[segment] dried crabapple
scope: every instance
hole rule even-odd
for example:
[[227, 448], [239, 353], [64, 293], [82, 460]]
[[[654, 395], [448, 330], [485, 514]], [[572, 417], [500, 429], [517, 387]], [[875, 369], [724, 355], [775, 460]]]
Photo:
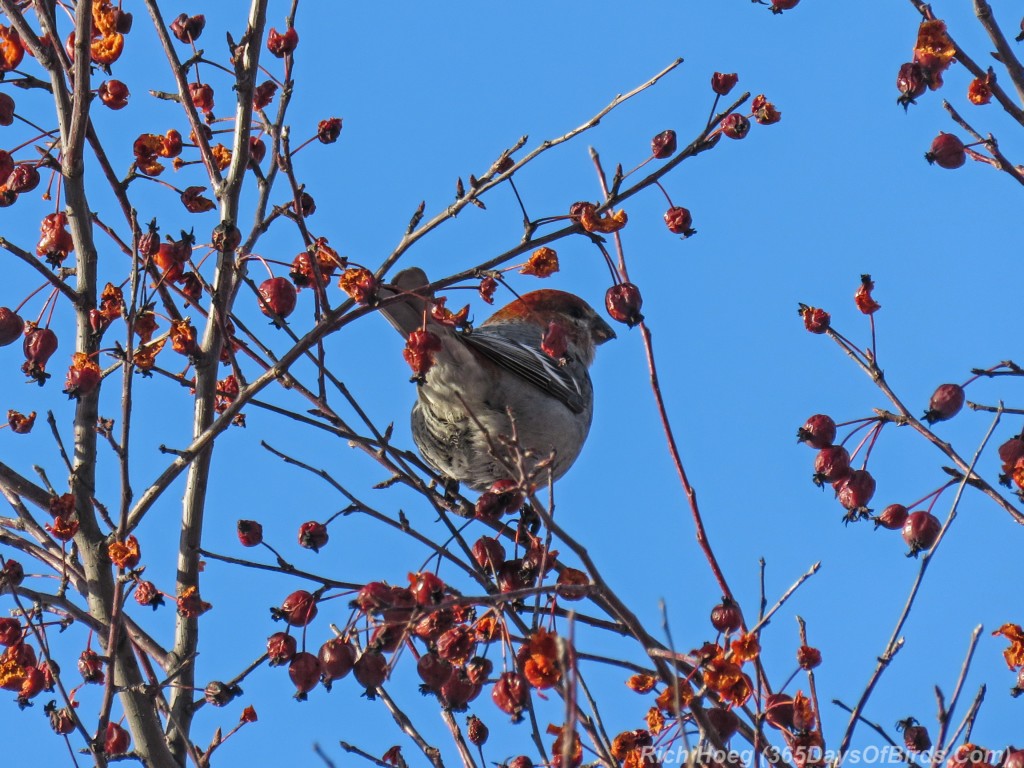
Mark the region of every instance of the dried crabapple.
[[955, 169], [964, 165], [966, 160], [966, 151], [963, 142], [955, 135], [942, 132], [933, 140], [930, 150], [925, 155], [925, 159], [931, 164], [936, 164], [943, 168], [950, 169]]
[[962, 386], [955, 384], [942, 384], [935, 391], [930, 400], [929, 407], [923, 417], [929, 424], [947, 420], [959, 413], [965, 403], [965, 393]]
[[937, 517], [924, 510], [919, 510], [909, 514], [902, 528], [902, 537], [910, 548], [908, 555], [916, 557], [921, 551], [929, 550], [935, 545], [942, 527]]
[[642, 307], [642, 297], [638, 287], [632, 283], [624, 282], [612, 286], [607, 290], [605, 299], [606, 307], [609, 315], [617, 321], [626, 324], [631, 328], [643, 321], [644, 317], [640, 311]]
[[836, 424], [832, 418], [824, 414], [815, 414], [808, 418], [804, 425], [798, 429], [797, 438], [799, 442], [805, 443], [811, 447], [819, 450], [831, 446], [834, 442], [836, 435]]

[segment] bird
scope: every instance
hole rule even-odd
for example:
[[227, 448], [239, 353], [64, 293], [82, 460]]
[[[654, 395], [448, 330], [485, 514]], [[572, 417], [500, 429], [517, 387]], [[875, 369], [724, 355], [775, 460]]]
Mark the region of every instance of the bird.
[[379, 298], [403, 297], [380, 306], [380, 312], [408, 341], [410, 334], [427, 331], [435, 335], [432, 364], [417, 380], [417, 399], [411, 411], [412, 438], [425, 461], [445, 478], [483, 492], [499, 481], [529, 482], [537, 486], [562, 477], [578, 457], [589, 432], [593, 413], [593, 387], [588, 371], [595, 358], [596, 348], [617, 335], [587, 302], [572, 293], [551, 289], [534, 290], [517, 298], [477, 326], [464, 331], [437, 321], [429, 310], [435, 303], [425, 271], [414, 267], [399, 272], [378, 294]]

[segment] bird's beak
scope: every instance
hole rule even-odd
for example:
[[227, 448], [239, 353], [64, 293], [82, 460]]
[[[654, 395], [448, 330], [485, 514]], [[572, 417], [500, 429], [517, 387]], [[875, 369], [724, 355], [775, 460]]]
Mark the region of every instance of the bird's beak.
[[591, 332], [595, 345], [599, 345], [617, 337], [614, 331], [601, 317], [596, 317], [591, 325]]

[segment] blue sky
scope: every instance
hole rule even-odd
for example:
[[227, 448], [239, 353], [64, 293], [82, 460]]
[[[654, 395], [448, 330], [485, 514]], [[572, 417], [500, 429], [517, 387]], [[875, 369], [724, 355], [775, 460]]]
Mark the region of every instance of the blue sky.
[[[661, 83], [614, 112], [590, 133], [543, 156], [515, 177], [532, 217], [563, 214], [571, 202], [600, 194], [586, 147], [595, 146], [608, 168], [645, 159], [651, 135], [673, 127], [683, 144], [700, 131], [713, 101], [708, 82], [713, 70], [740, 73], [739, 90], [768, 94], [784, 118], [684, 163], [664, 184], [675, 203], [690, 208], [698, 234], [682, 242], [663, 227], [664, 197], [654, 189], [630, 200], [624, 240], [631, 277], [642, 288], [667, 404], [716, 551], [737, 594], [752, 614], [758, 594], [758, 558], [765, 557], [770, 601], [818, 559], [824, 566], [762, 635], [769, 674], [779, 682], [792, 670], [798, 612], [826, 658], [817, 679], [822, 701], [857, 698], [917, 573], [897, 534], [842, 524], [839, 506], [809, 482], [814, 452], [793, 441], [794, 432], [812, 412], [857, 419], [886, 404], [870, 382], [828, 340], [804, 333], [794, 310], [799, 301], [826, 307], [847, 337], [866, 344], [869, 326], [851, 302], [862, 272], [877, 281], [879, 356], [892, 387], [922, 413], [934, 387], [1014, 355], [1019, 326], [1018, 190], [1010, 178], [974, 162], [955, 172], [928, 166], [922, 156], [939, 130], [955, 130], [939, 103], [946, 97], [1015, 159], [1021, 147], [999, 107], [965, 105], [967, 74], [955, 64], [944, 88], [905, 112], [896, 105], [895, 75], [914, 46], [918, 17], [909, 1], [880, 8], [808, 1], [778, 17], [744, 0], [710, 3], [339, 4], [310, 0], [299, 4], [298, 88], [292, 113], [293, 144], [303, 140], [325, 116], [345, 118], [340, 142], [300, 152], [296, 170], [319, 204], [310, 225], [349, 258], [374, 267], [394, 248], [419, 201], [436, 213], [451, 201], [457, 177], [483, 173], [504, 148], [526, 133], [529, 147], [562, 134], [682, 55], [686, 62]], [[664, 598], [677, 647], [693, 648], [713, 635], [705, 616], [720, 597], [701, 555], [656, 419], [638, 332], [622, 328], [618, 340], [602, 347], [592, 373], [598, 397], [592, 435], [580, 460], [557, 488], [558, 518], [581, 539], [607, 579], [650, 626], [657, 627]], [[988, 500], [968, 492], [906, 628], [906, 646], [880, 684], [866, 716], [887, 725], [912, 714], [934, 729], [934, 684], [951, 691], [973, 626], [985, 626], [966, 696], [984, 682], [990, 687], [974, 740], [999, 749], [1021, 717], [993, 628], [1022, 619], [1016, 523]], [[332, 542], [317, 556], [297, 549], [293, 532], [306, 519], [324, 519], [345, 502], [258, 448], [261, 439], [331, 471], [353, 490], [432, 529], [431, 511], [396, 492], [372, 491], [382, 472], [358, 452], [251, 409], [248, 429], [228, 432], [217, 451], [206, 539], [209, 549], [239, 556], [234, 520], [255, 518], [298, 565], [349, 581], [402, 580], [427, 554], [357, 518], [332, 525]], [[319, 765], [309, 746], [317, 739], [341, 765], [340, 738], [378, 754], [397, 742], [418, 759], [380, 706], [357, 698], [351, 680], [294, 704], [285, 672], [262, 670], [248, 681], [239, 706], [201, 716], [197, 734], [233, 724], [241, 705], [253, 702], [262, 718], [223, 748], [223, 761]], [[230, 677], [277, 629], [266, 612], [298, 584], [210, 563], [203, 595], [215, 605], [202, 631], [227, 641], [206, 646], [199, 661], [201, 679]], [[349, 325], [328, 342], [336, 370], [379, 423], [395, 421], [397, 438], [408, 440], [406, 414], [414, 398], [399, 340], [381, 319]], [[404, 260], [437, 275], [463, 269], [516, 245], [521, 235], [519, 211], [507, 186], [487, 197], [487, 212], [470, 208], [414, 248]], [[147, 97], [146, 88], [170, 89], [140, 7], [125, 60], [114, 69], [134, 93], [125, 112], [97, 111], [97, 128], [111, 137], [116, 167], [127, 168], [133, 136], [183, 125], [173, 106]], [[873, 506], [920, 498], [943, 482], [941, 455], [907, 430], [887, 428], [871, 459], [878, 486]], [[137, 488], [157, 474], [163, 461], [155, 446], [184, 444], [190, 425], [187, 398], [163, 382], [140, 382], [146, 401], [136, 427]], [[594, 249], [581, 239], [558, 245], [563, 271], [544, 285], [572, 290], [600, 307], [608, 276]], [[0, 405], [70, 417], [56, 379], [42, 389], [21, 384], [19, 347], [0, 349], [9, 376], [0, 386]], [[67, 757], [37, 709], [0, 718], [3, 740], [44, 765]], [[29, 437], [0, 433], [0, 455], [26, 473], [36, 461], [62, 477], [49, 434], [41, 423]], [[164, 231], [212, 228], [215, 214], [186, 218], [173, 195], [155, 187], [140, 196], [140, 219], [159, 214]], [[246, 3], [176, 4], [172, 11], [206, 12], [205, 48], [218, 58], [227, 21], [236, 32]], [[648, 703], [616, 686], [621, 675], [593, 671], [615, 694], [605, 713], [611, 731], [640, 727]], [[525, 729], [510, 730], [484, 694], [475, 709], [493, 730], [488, 762], [526, 748]], [[969, 456], [989, 426], [987, 415], [966, 413], [936, 431]], [[417, 706], [408, 658], [393, 687], [441, 744], [447, 744], [434, 710]], [[144, 545], [175, 533], [177, 485], [140, 532]], [[2, 235], [30, 246], [38, 236], [34, 217], [20, 206], [0, 212]], [[972, 18], [948, 16], [952, 33], [981, 62], [990, 46]], [[299, 249], [294, 233], [281, 229], [263, 239], [259, 255], [290, 260]], [[1011, 380], [972, 384], [971, 400], [1015, 404]], [[6, 303], [20, 301], [37, 278], [12, 262]], [[150, 577], [170, 590], [173, 556], [147, 561]], [[846, 717], [825, 703], [826, 732], [835, 741]], [[75, 629], [56, 641], [70, 660], [84, 641]], [[306, 291], [292, 322], [301, 329], [313, 311]], [[1020, 431], [1019, 417], [1005, 417], [995, 441]], [[166, 608], [146, 625], [166, 633], [173, 617]], [[275, 2], [270, 23], [281, 28], [286, 7]], [[991, 454], [980, 465], [993, 480], [997, 462]], [[110, 202], [97, 190], [92, 207], [107, 211]], [[518, 278], [519, 291], [538, 287], [533, 278]], [[113, 413], [117, 387], [104, 400]], [[99, 690], [82, 695], [95, 707]]]

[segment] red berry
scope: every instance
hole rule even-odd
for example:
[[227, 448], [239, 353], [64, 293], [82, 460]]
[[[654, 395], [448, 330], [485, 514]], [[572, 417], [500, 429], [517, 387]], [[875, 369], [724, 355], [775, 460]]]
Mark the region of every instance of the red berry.
[[301, 525], [298, 536], [298, 541], [300, 546], [316, 552], [328, 543], [329, 537], [326, 524], [315, 521], [310, 521]]
[[75, 728], [75, 721], [72, 712], [69, 707], [63, 707], [58, 709], [55, 702], [50, 702], [43, 710], [48, 716], [52, 730], [59, 735], [67, 735], [73, 732]]
[[799, 666], [805, 670], [810, 670], [815, 668], [821, 664], [822, 658], [820, 650], [806, 645], [801, 645], [797, 652], [797, 661]]
[[487, 741], [489, 734], [489, 730], [480, 718], [474, 715], [470, 715], [467, 719], [467, 736], [470, 742], [476, 746], [481, 746]]
[[471, 659], [466, 664], [464, 668], [467, 677], [472, 683], [481, 684], [490, 676], [493, 670], [493, 664], [489, 659], [478, 656]]
[[897, 530], [902, 528], [908, 517], [908, 510], [903, 504], [890, 504], [882, 510], [882, 511], [874, 520], [876, 528], [881, 527], [891, 530]]
[[943, 384], [936, 389], [931, 398], [928, 411], [926, 411], [923, 417], [929, 424], [947, 420], [956, 415], [963, 407], [965, 400], [964, 388], [956, 384]]
[[86, 397], [96, 391], [102, 381], [102, 373], [97, 365], [87, 359], [81, 360], [86, 356], [75, 353], [76, 360], [69, 369], [66, 378], [64, 392], [72, 398]]
[[442, 601], [446, 587], [445, 583], [441, 579], [431, 572], [422, 572], [410, 577], [410, 590], [417, 604], [421, 606], [436, 605]]
[[522, 508], [524, 497], [517, 484], [510, 480], [499, 480], [492, 484], [490, 488], [480, 496], [475, 506], [475, 514], [478, 519], [496, 522], [506, 514], [513, 514]]
[[926, 511], [920, 510], [909, 514], [902, 528], [902, 535], [904, 540], [910, 548], [907, 556], [916, 556], [919, 552], [931, 549], [936, 542], [941, 529], [941, 522], [933, 515]]
[[738, 717], [730, 710], [715, 707], [704, 710], [710, 723], [714, 726], [723, 742], [727, 741], [735, 734], [739, 727], [740, 721]]
[[250, 136], [249, 141], [249, 167], [258, 166], [262, 161], [266, 155], [267, 147], [266, 142], [261, 138], [254, 136]]
[[519, 755], [511, 760], [507, 764], [507, 768], [535, 768], [534, 762], [527, 756], [523, 755]]
[[118, 33], [125, 35], [131, 31], [133, 24], [133, 14], [119, 9], [115, 9], [113, 19], [114, 17], [115, 28]]
[[850, 459], [849, 454], [843, 446], [830, 446], [820, 450], [815, 459], [815, 474], [813, 478], [815, 483], [820, 486], [826, 482], [833, 483], [846, 477], [850, 472]]
[[0, 126], [9, 126], [13, 124], [16, 105], [14, 100], [5, 92], [0, 92]]
[[775, 693], [765, 697], [764, 706], [765, 720], [772, 728], [791, 730], [793, 726], [794, 711], [792, 698], [788, 695], [783, 693]]
[[250, 520], [237, 520], [237, 535], [241, 544], [246, 547], [252, 547], [261, 544], [263, 540], [263, 531], [262, 526], [259, 522]]
[[391, 606], [392, 596], [392, 588], [384, 582], [370, 582], [361, 588], [352, 602], [352, 607], [356, 608], [365, 613], [378, 613]]
[[295, 656], [297, 649], [297, 642], [295, 637], [283, 632], [276, 632], [269, 637], [267, 641], [268, 662], [270, 666], [280, 666], [290, 662]]
[[98, 90], [98, 95], [102, 103], [109, 108], [116, 111], [124, 108], [128, 103], [130, 96], [129, 88], [122, 82], [116, 79], [113, 79], [102, 82]]
[[254, 110], [261, 110], [268, 106], [273, 99], [277, 89], [277, 84], [270, 80], [266, 80], [254, 89], [253, 100], [253, 106]]
[[385, 612], [385, 623], [375, 627], [367, 643], [367, 647], [375, 649], [383, 653], [393, 653], [400, 647], [407, 634], [405, 623], [406, 616], [401, 616], [397, 618], [391, 618], [392, 612]]
[[442, 634], [436, 642], [436, 652], [441, 658], [458, 665], [465, 664], [473, 655], [477, 642], [476, 634], [470, 626], [460, 624], [453, 627]]
[[915, 718], [909, 718], [899, 722], [896, 727], [903, 732], [905, 747], [912, 752], [923, 752], [931, 748], [932, 744], [930, 737], [926, 728], [918, 724]]
[[22, 631], [19, 619], [4, 617], [0, 619], [0, 645], [7, 646], [12, 646], [22, 642]]
[[674, 130], [668, 129], [658, 134], [652, 139], [651, 146], [653, 156], [658, 159], [664, 159], [669, 157], [675, 153], [677, 146], [676, 134]]
[[367, 649], [354, 664], [353, 669], [354, 677], [360, 685], [367, 689], [368, 693], [380, 685], [386, 680], [388, 675], [387, 660], [378, 650]]
[[822, 449], [832, 445], [836, 436], [836, 424], [832, 418], [823, 414], [816, 414], [807, 419], [804, 425], [798, 429], [797, 436], [799, 442], [803, 442], [815, 449]]
[[228, 704], [243, 693], [242, 689], [236, 684], [230, 684], [220, 681], [214, 680], [207, 684], [204, 690], [204, 697], [207, 702], [216, 707], [222, 707]]
[[777, 14], [795, 7], [799, 2], [799, 0], [774, 0], [771, 6], [772, 12]]
[[529, 686], [523, 677], [515, 672], [504, 672], [499, 677], [492, 690], [492, 699], [499, 709], [512, 716], [514, 723], [522, 720], [522, 712], [526, 707], [529, 700]]
[[713, 627], [719, 632], [729, 633], [737, 631], [742, 626], [742, 615], [738, 605], [728, 598], [723, 598], [723, 601], [712, 609], [710, 616], [710, 620]]
[[606, 293], [606, 308], [609, 314], [613, 319], [626, 324], [631, 328], [643, 321], [644, 317], [640, 311], [642, 307], [642, 297], [638, 287], [631, 283], [620, 283], [610, 287]]
[[1001, 445], [998, 450], [998, 454], [1001, 461], [1005, 467], [1012, 467], [1018, 459], [1024, 457], [1024, 441], [1019, 437], [1012, 437]]
[[1024, 749], [1009, 751], [1005, 754], [1002, 765], [1002, 768], [1024, 768]]
[[353, 668], [357, 655], [357, 650], [353, 644], [340, 638], [335, 637], [325, 642], [321, 647], [318, 653], [321, 671], [321, 679], [328, 691], [333, 681], [344, 678]]
[[954, 169], [963, 166], [966, 160], [966, 150], [961, 140], [955, 135], [942, 132], [933, 140], [930, 151], [925, 154], [925, 159], [931, 164], [936, 164], [943, 168]]
[[716, 72], [712, 74], [711, 83], [712, 91], [721, 96], [727, 95], [734, 88], [738, 81], [738, 75], [735, 73], [726, 73]]
[[23, 567], [18, 561], [8, 558], [0, 572], [0, 592], [5, 588], [12, 588], [20, 585], [24, 579], [24, 572]]
[[23, 350], [27, 361], [43, 369], [50, 358], [58, 347], [58, 340], [56, 335], [51, 329], [38, 327], [26, 332], [23, 343]]
[[86, 648], [81, 654], [77, 663], [78, 669], [83, 678], [86, 683], [102, 684], [105, 679], [103, 667], [103, 662], [95, 651]]
[[0, 346], [6, 346], [13, 343], [21, 336], [24, 329], [24, 321], [16, 312], [6, 307], [0, 307]]
[[490, 573], [496, 571], [504, 561], [506, 556], [506, 551], [503, 545], [495, 538], [483, 536], [475, 542], [472, 549], [473, 556], [478, 565]]
[[517, 558], [504, 562], [498, 570], [496, 581], [501, 592], [510, 592], [531, 587], [536, 579], [536, 573], [534, 569], [525, 566], [523, 559]]
[[897, 103], [907, 109], [909, 105], [915, 103], [915, 99], [927, 92], [928, 78], [920, 63], [916, 62], [909, 62], [902, 64], [897, 74], [896, 84], [900, 94]]
[[308, 625], [318, 613], [318, 609], [314, 595], [304, 590], [297, 590], [286, 597], [280, 608], [275, 611], [275, 618], [284, 619], [289, 625], [299, 627]]
[[293, 52], [297, 46], [299, 38], [297, 33], [294, 27], [288, 27], [284, 33], [278, 33], [275, 28], [271, 28], [268, 34], [267, 43], [268, 50], [276, 57], [281, 58]]
[[417, 662], [417, 672], [424, 685], [429, 689], [435, 692], [440, 692], [443, 686], [447, 683], [454, 673], [454, 668], [451, 663], [443, 659], [434, 652], [429, 652], [422, 655]]
[[447, 709], [455, 711], [464, 711], [469, 703], [478, 696], [482, 688], [482, 682], [474, 682], [461, 670], [455, 669], [447, 681], [441, 686], [439, 697]]
[[142, 580], [137, 583], [133, 597], [139, 605], [150, 607], [155, 610], [164, 604], [163, 596], [152, 581]]
[[822, 309], [800, 304], [798, 310], [804, 322], [805, 329], [812, 333], [819, 334], [824, 334], [830, 329], [830, 314]]
[[667, 227], [672, 233], [682, 235], [687, 238], [697, 232], [692, 227], [692, 216], [689, 210], [683, 207], [674, 206], [668, 209], [664, 215], [664, 219]]
[[277, 315], [283, 319], [289, 316], [295, 308], [297, 296], [295, 287], [290, 281], [282, 277], [274, 277], [266, 280], [258, 287], [261, 300], [260, 309], [266, 315], [270, 316]]
[[170, 25], [171, 31], [178, 40], [184, 43], [191, 43], [197, 40], [201, 35], [205, 26], [206, 20], [204, 15], [200, 14], [191, 17], [184, 13], [180, 13]]
[[29, 667], [24, 670], [24, 676], [18, 690], [18, 695], [16, 699], [19, 706], [27, 706], [30, 700], [36, 696], [44, 689], [45, 683], [45, 677], [38, 667]]
[[849, 475], [838, 481], [835, 487], [837, 497], [841, 505], [849, 511], [848, 520], [860, 516], [866, 516], [868, 511], [866, 507], [875, 492], [876, 484], [875, 480], [867, 470], [858, 469], [851, 471]]
[[295, 654], [289, 666], [289, 676], [296, 689], [295, 699], [305, 700], [308, 693], [318, 684], [320, 677], [320, 664], [317, 657], [307, 651], [303, 651]]
[[209, 115], [212, 111], [215, 105], [214, 90], [209, 84], [192, 82], [188, 84], [189, 94], [195, 108]]
[[112, 722], [108, 722], [105, 732], [103, 747], [104, 754], [112, 756], [120, 755], [127, 752], [131, 742], [130, 734], [124, 727]]
[[40, 175], [36, 165], [29, 163], [20, 163], [15, 166], [7, 178], [6, 185], [9, 191], [19, 194], [30, 192], [36, 188], [40, 182]]
[[732, 139], [743, 139], [749, 133], [750, 127], [749, 119], [745, 116], [739, 113], [731, 113], [724, 118], [721, 123], [721, 129], [723, 134]]
[[342, 118], [334, 117], [322, 120], [318, 123], [317, 134], [317, 139], [324, 144], [330, 144], [336, 142], [340, 135], [342, 128]]

